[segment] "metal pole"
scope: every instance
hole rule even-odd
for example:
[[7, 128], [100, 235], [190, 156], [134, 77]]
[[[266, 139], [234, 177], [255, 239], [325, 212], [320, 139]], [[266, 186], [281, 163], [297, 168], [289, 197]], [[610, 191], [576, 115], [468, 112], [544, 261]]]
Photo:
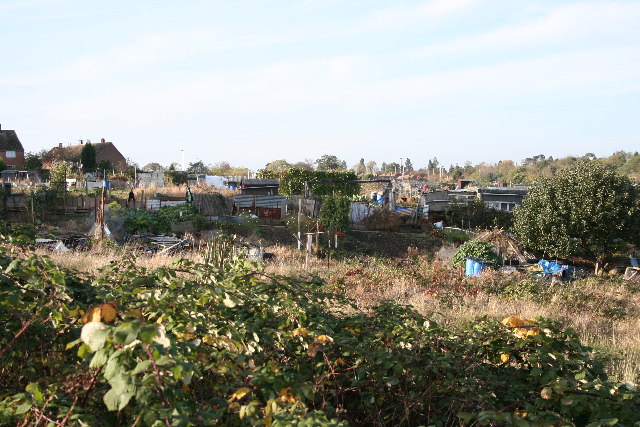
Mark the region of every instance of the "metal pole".
[[301, 215], [302, 201], [302, 197], [300, 197], [299, 202], [298, 210], [297, 227], [298, 246], [298, 250], [302, 249], [301, 248]]

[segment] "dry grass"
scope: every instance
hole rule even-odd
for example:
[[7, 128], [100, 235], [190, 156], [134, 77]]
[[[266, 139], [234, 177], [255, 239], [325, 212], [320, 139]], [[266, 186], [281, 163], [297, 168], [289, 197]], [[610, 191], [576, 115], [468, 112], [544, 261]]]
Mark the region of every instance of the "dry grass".
[[[442, 262], [417, 255], [403, 259], [382, 259], [366, 257], [350, 260], [331, 260], [313, 258], [306, 267], [304, 252], [284, 246], [267, 248], [276, 257], [265, 266], [266, 273], [305, 278], [314, 275], [324, 278], [329, 289], [349, 296], [365, 309], [384, 300], [389, 300], [414, 306], [421, 313], [439, 322], [453, 326], [480, 316], [489, 316], [499, 319], [513, 315], [529, 318], [537, 316], [552, 318], [577, 331], [583, 342], [619, 358], [611, 364], [609, 371], [615, 379], [628, 382], [640, 382], [640, 295], [628, 284], [618, 279], [584, 279], [571, 285], [555, 284], [549, 300], [540, 303], [528, 298], [506, 298], [481, 292], [468, 292], [469, 289], [496, 289], [527, 279], [523, 276], [506, 277], [497, 273], [489, 273], [480, 278], [465, 278]], [[65, 267], [95, 274], [99, 268], [123, 256], [123, 249], [107, 249], [83, 253], [47, 254], [57, 263]], [[138, 265], [151, 269], [170, 265], [175, 256], [138, 257]], [[613, 300], [626, 310], [619, 316], [603, 314], [603, 308]], [[572, 289], [588, 292], [589, 301], [582, 301], [580, 294], [572, 300], [564, 294]], [[199, 252], [184, 253], [189, 258], [200, 259]], [[434, 289], [437, 291], [425, 294], [425, 289]]]

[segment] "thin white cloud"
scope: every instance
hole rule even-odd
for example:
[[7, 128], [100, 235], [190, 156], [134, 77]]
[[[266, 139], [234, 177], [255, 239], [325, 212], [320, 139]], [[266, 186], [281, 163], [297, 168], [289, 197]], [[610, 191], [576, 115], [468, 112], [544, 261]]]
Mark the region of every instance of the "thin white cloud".
[[575, 44], [590, 45], [598, 45], [604, 41], [618, 40], [624, 43], [637, 44], [640, 39], [640, 3], [600, 2], [578, 3], [559, 7], [552, 10], [544, 17], [518, 26], [506, 26], [483, 34], [479, 34], [444, 43], [428, 46], [412, 51], [410, 56], [425, 56], [437, 54], [455, 54], [467, 52], [488, 51], [498, 51], [508, 49], [522, 49], [538, 46], [552, 47]]
[[640, 63], [630, 58], [640, 57], [640, 47], [595, 50], [567, 55], [556, 55], [412, 77], [381, 80], [369, 76], [369, 70], [376, 65], [371, 58], [364, 56], [338, 57], [311, 61], [285, 62], [242, 72], [236, 70], [208, 75], [167, 88], [158, 82], [143, 83], [109, 90], [102, 98], [102, 102], [96, 103], [81, 95], [50, 111], [49, 116], [52, 121], [119, 123], [134, 127], [152, 126], [156, 121], [171, 122], [190, 119], [251, 122], [269, 117], [277, 121], [290, 115], [300, 115], [309, 120], [316, 116], [334, 120], [342, 115], [364, 117], [399, 113], [403, 111], [429, 111], [440, 107], [450, 109], [476, 105], [495, 106], [516, 101], [527, 104], [529, 99], [570, 99], [588, 92], [591, 97], [636, 87], [640, 74]]
[[477, 4], [480, 0], [432, 0], [427, 2], [422, 2], [418, 5], [406, 6], [395, 6], [374, 11], [368, 14], [358, 23], [352, 28], [351, 32], [356, 33], [383, 30], [407, 26], [414, 25], [427, 21], [436, 21], [468, 9]]

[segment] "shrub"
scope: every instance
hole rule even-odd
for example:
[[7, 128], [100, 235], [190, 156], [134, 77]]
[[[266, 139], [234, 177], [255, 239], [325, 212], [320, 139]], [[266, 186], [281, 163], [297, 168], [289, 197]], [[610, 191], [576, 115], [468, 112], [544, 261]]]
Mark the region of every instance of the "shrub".
[[125, 229], [130, 233], [141, 233], [153, 231], [159, 233], [170, 233], [172, 225], [182, 222], [192, 222], [195, 228], [199, 229], [203, 228], [205, 222], [203, 217], [195, 206], [188, 204], [173, 206], [164, 206], [154, 213], [145, 210], [133, 209], [124, 211], [125, 223]]
[[502, 258], [500, 257], [494, 252], [492, 244], [487, 242], [473, 241], [468, 241], [462, 244], [451, 260], [452, 265], [456, 267], [463, 265], [467, 258], [477, 258], [491, 262], [496, 266], [502, 266]]
[[46, 257], [15, 254], [0, 246], [3, 300], [0, 307], [2, 366], [0, 373], [0, 424], [33, 425], [42, 422], [89, 425], [334, 425], [562, 425], [633, 425], [640, 417], [640, 392], [631, 386], [610, 381], [592, 349], [581, 344], [577, 335], [551, 320], [510, 317], [501, 322], [485, 317], [474, 319], [456, 329], [440, 326], [407, 307], [388, 302], [362, 312], [347, 298], [325, 291], [319, 278], [306, 281], [265, 274], [259, 265], [233, 255], [228, 241], [217, 240], [201, 263], [182, 259], [169, 268], [146, 270], [130, 256], [111, 263], [94, 277], [59, 268]]

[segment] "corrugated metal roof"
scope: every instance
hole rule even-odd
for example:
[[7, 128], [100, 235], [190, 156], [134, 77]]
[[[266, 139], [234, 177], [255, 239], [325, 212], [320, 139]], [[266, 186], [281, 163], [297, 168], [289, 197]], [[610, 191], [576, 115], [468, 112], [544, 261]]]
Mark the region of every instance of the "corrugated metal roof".
[[240, 185], [243, 187], [269, 186], [279, 186], [279, 180], [275, 179], [251, 179], [243, 178]]
[[241, 208], [253, 207], [276, 208], [281, 208], [288, 203], [287, 197], [281, 196], [254, 195], [236, 195], [233, 199], [235, 205]]

